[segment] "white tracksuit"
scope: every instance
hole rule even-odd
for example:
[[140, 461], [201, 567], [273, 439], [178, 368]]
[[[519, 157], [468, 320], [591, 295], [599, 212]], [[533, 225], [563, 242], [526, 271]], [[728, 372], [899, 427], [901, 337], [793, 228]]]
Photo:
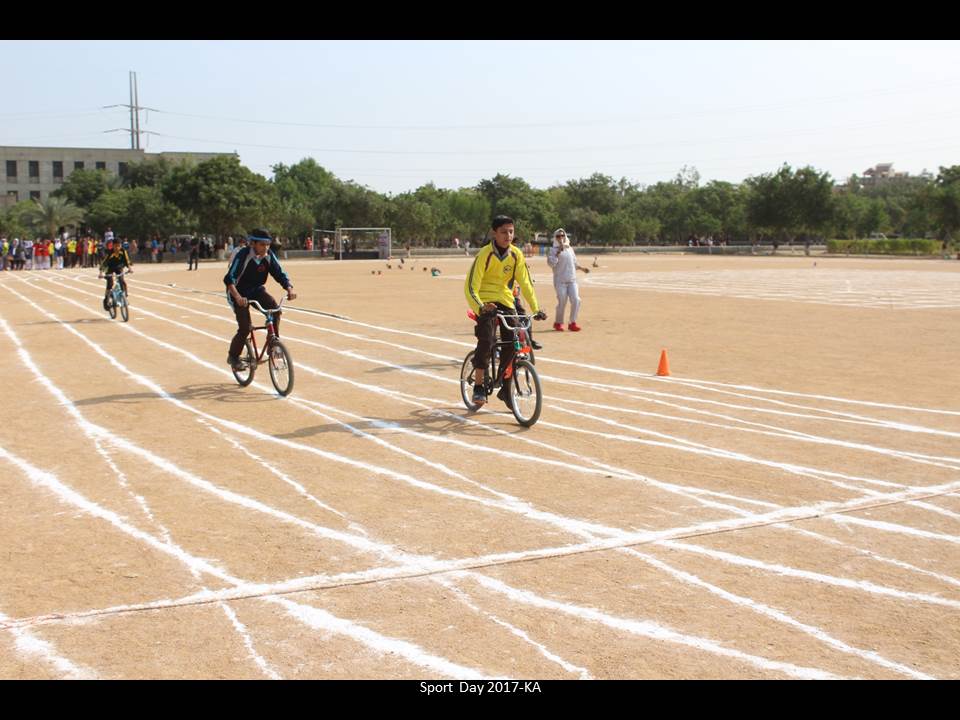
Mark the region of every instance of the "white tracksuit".
[[568, 246], [561, 254], [559, 245], [555, 245], [551, 248], [548, 258], [548, 264], [553, 269], [555, 290], [558, 298], [558, 303], [554, 322], [563, 324], [566, 304], [568, 297], [571, 303], [570, 323], [576, 322], [581, 304], [576, 276], [577, 261], [573, 249]]

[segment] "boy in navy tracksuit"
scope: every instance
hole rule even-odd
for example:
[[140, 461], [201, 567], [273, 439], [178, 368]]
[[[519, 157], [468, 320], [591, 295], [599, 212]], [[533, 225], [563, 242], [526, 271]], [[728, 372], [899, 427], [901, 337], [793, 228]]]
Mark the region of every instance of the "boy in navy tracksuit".
[[[287, 300], [296, 299], [291, 282], [284, 272], [276, 255], [269, 249], [272, 242], [270, 234], [262, 229], [254, 229], [249, 236], [250, 244], [236, 253], [224, 278], [229, 303], [233, 307], [238, 324], [238, 329], [230, 345], [227, 363], [235, 368], [242, 368], [240, 357], [252, 326], [248, 304], [248, 300], [255, 300], [266, 309], [277, 308], [277, 303], [265, 289], [267, 274], [271, 275], [287, 292]], [[274, 315], [274, 328], [278, 333], [280, 312]]]

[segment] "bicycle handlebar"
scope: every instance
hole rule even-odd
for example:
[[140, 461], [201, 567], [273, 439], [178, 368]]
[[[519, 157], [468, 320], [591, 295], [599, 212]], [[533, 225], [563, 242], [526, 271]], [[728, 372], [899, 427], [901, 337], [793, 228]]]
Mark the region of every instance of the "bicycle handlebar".
[[281, 298], [280, 302], [276, 308], [270, 309], [264, 309], [256, 300], [248, 299], [248, 305], [253, 307], [261, 312], [265, 315], [269, 315], [273, 313], [278, 312], [286, 299], [285, 297]]
[[122, 275], [129, 274], [129, 271], [125, 271], [122, 273], [109, 273], [104, 275], [103, 277], [118, 277]]
[[[499, 321], [503, 328], [512, 331], [517, 329], [530, 330], [532, 323], [532, 317], [530, 316], [515, 314], [506, 314], [498, 312], [496, 314]], [[516, 319], [519, 324], [511, 326], [507, 324], [506, 319], [508, 318]]]

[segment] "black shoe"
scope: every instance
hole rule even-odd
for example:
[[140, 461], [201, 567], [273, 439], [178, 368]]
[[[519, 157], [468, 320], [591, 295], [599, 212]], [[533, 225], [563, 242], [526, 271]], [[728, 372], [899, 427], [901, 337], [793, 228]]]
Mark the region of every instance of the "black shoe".
[[108, 312], [109, 312], [109, 308], [108, 299], [104, 297], [103, 304], [103, 309]]
[[542, 345], [536, 341], [532, 340], [530, 342], [530, 346], [535, 350], [542, 350]]
[[487, 397], [485, 389], [483, 386], [478, 384], [474, 386], [472, 398], [473, 405], [480, 406], [487, 402]]
[[509, 387], [505, 385], [499, 390], [497, 394], [497, 398], [502, 401], [506, 404], [508, 408], [512, 408], [512, 407], [509, 395]]
[[239, 371], [246, 369], [246, 365], [241, 358], [232, 356], [228, 354], [227, 359], [227, 364], [233, 369]]

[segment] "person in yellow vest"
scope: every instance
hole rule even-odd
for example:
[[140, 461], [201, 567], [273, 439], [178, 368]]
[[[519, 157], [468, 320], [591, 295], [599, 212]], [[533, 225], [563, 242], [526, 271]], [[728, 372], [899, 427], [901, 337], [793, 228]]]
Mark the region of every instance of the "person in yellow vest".
[[[485, 404], [487, 400], [483, 377], [496, 341], [497, 311], [507, 315], [516, 315], [512, 285], [516, 283], [529, 304], [535, 319], [544, 320], [548, 316], [540, 308], [522, 252], [514, 246], [515, 224], [513, 219], [505, 215], [498, 215], [493, 220], [494, 239], [479, 250], [467, 275], [464, 290], [468, 305], [477, 316], [476, 336], [477, 344], [473, 362], [475, 379], [473, 397], [473, 404], [479, 406]], [[506, 343], [501, 350], [501, 367], [508, 367], [515, 353], [513, 332], [502, 329], [501, 340]], [[497, 397], [507, 403], [507, 390], [504, 386]]]
[[76, 256], [77, 242], [75, 238], [68, 238], [66, 245], [66, 268], [73, 268], [76, 263]]

